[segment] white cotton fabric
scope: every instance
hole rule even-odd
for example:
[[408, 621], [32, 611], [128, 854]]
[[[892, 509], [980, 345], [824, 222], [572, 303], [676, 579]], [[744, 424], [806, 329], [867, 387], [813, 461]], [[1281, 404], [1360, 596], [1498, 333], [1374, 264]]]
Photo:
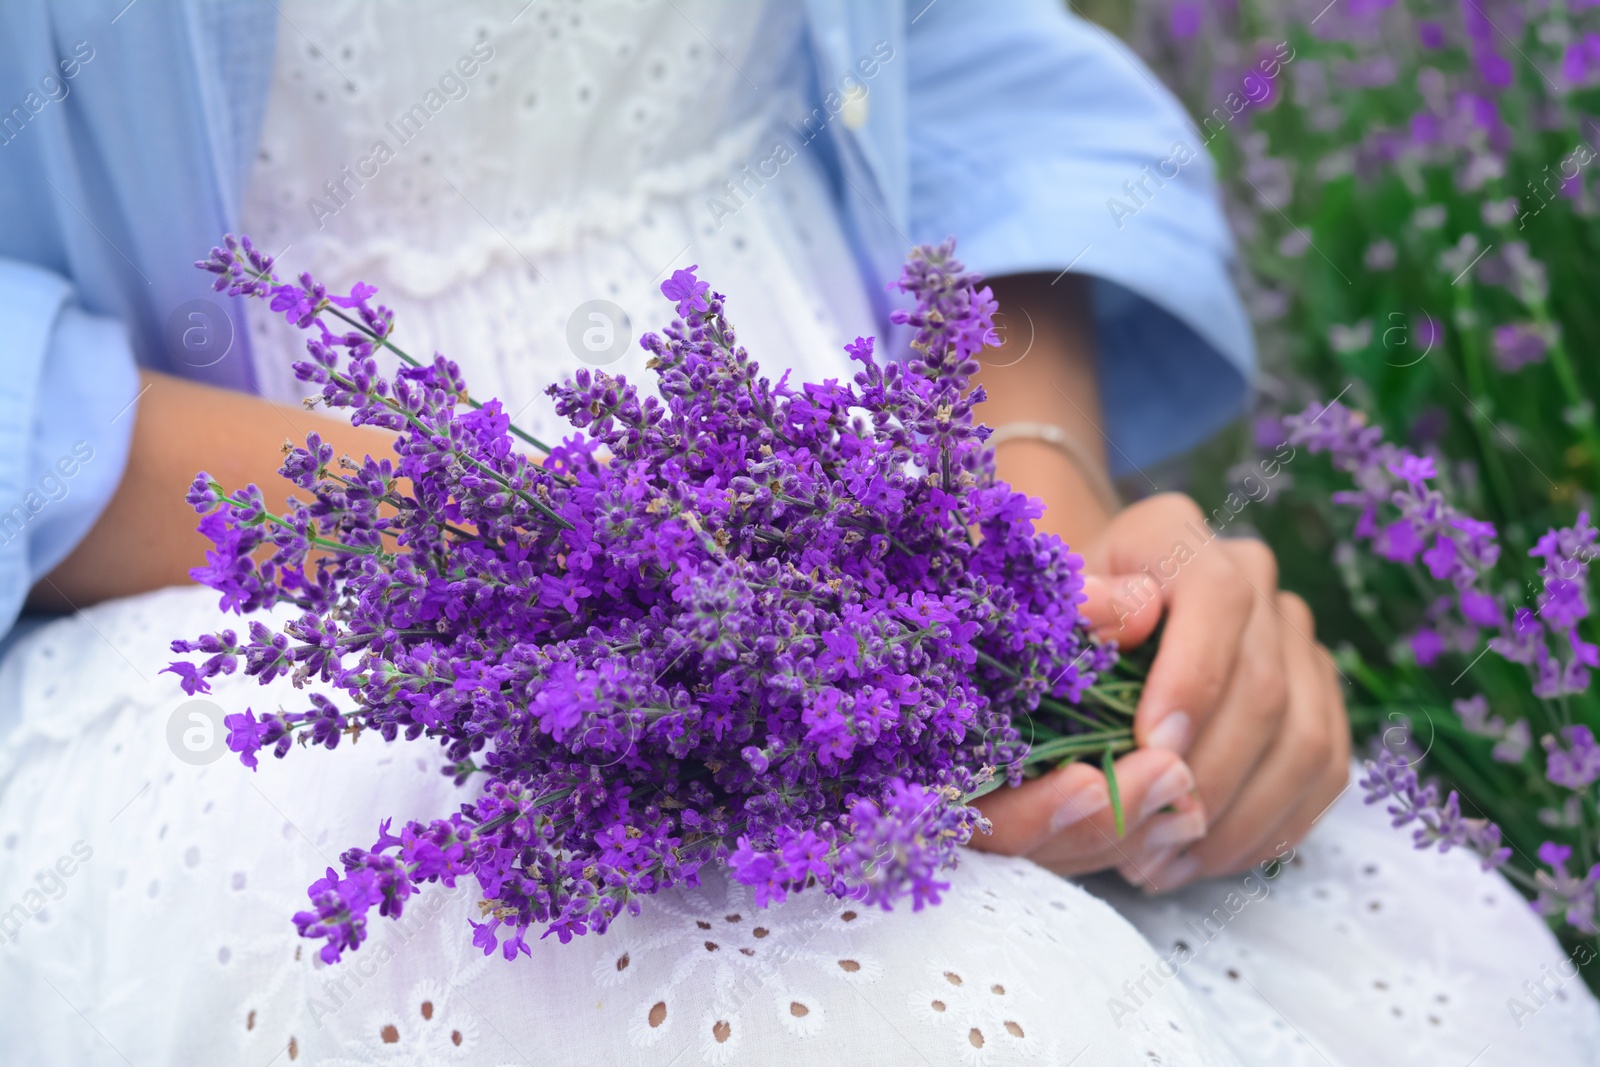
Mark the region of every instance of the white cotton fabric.
[[[639, 335], [671, 322], [672, 308], [658, 288], [671, 271], [698, 264], [700, 276], [726, 295], [739, 339], [774, 378], [788, 369], [796, 383], [853, 374], [841, 347], [856, 337], [880, 332], [824, 172], [822, 138], [804, 141], [804, 13], [793, 5], [692, 0], [533, 4], [508, 25], [520, 5], [492, 2], [438, 5], [298, 0], [282, 4], [288, 26], [280, 36], [274, 81], [245, 212], [246, 228], [291, 271], [308, 270], [331, 286], [367, 280], [399, 315], [399, 344], [423, 358], [440, 349], [461, 364], [477, 397], [499, 397], [522, 428], [546, 441], [568, 430], [543, 390], [589, 363], [649, 387]], [[260, 302], [252, 302], [251, 342], [259, 378], [274, 395], [297, 395], [290, 364], [304, 357], [303, 339]], [[574, 312], [595, 299], [617, 304], [628, 319], [609, 326], [632, 339], [616, 362], [573, 350], [568, 331]], [[607, 329], [580, 312], [583, 328]]]
[[[712, 875], [701, 888], [665, 891], [603, 936], [535, 943], [533, 956], [509, 963], [472, 947], [467, 919], [479, 915], [473, 886], [425, 889], [399, 925], [376, 919], [370, 944], [329, 968], [287, 920], [305, 905], [304, 888], [348, 846], [370, 844], [378, 814], [428, 818], [460, 802], [432, 746], [366, 738], [331, 753], [299, 750], [250, 774], [225, 753], [201, 767], [179, 760], [169, 742], [169, 721], [186, 701], [160, 669], [169, 637], [223, 626], [210, 591], [188, 588], [101, 605], [26, 638], [0, 668], [0, 699], [20, 705], [24, 721], [0, 752], [0, 905], [38, 914], [0, 913], [0, 1062], [24, 1064], [636, 1064], [1083, 1064], [1241, 1067], [1586, 1064], [1600, 1034], [1595, 1005], [1543, 926], [1512, 890], [1462, 855], [1421, 854], [1348, 793], [1277, 875], [1213, 880], [1156, 902], [1097, 878], [1087, 891], [1026, 861], [965, 852], [945, 903], [919, 913], [878, 911], [806, 892], [775, 908], [755, 909], [743, 889]], [[236, 677], [220, 680], [211, 699], [223, 709], [299, 706], [305, 694]]]
[[[532, 959], [483, 958], [469, 942], [476, 890], [427, 888], [398, 925], [377, 918], [369, 945], [329, 968], [289, 922], [310, 883], [347, 847], [372, 843], [379, 816], [434, 818], [461, 801], [433, 746], [364, 738], [333, 753], [297, 751], [250, 774], [193, 720], [166, 665], [168, 641], [230, 626], [209, 591], [189, 588], [104, 604], [27, 636], [0, 666], [0, 701], [21, 716], [0, 760], [0, 1064], [590, 1065], [1041, 1064], [1158, 1067], [1493, 1067], [1588, 1064], [1600, 1042], [1600, 1012], [1543, 924], [1505, 883], [1462, 855], [1421, 854], [1348, 792], [1280, 871], [1205, 882], [1153, 901], [1104, 876], [1079, 887], [1025, 861], [965, 852], [943, 905], [887, 914], [810, 892], [765, 910], [720, 876], [657, 896], [605, 935], [536, 943]], [[507, 29], [501, 4], [421, 5], [285, 0], [275, 83], [246, 219], [261, 243], [336, 286], [370, 280], [399, 312], [399, 341], [425, 354], [437, 346], [461, 362], [478, 397], [497, 396], [536, 434], [557, 433], [542, 387], [582, 365], [566, 341], [571, 309], [599, 297], [623, 306], [636, 334], [667, 316], [656, 286], [669, 269], [695, 263], [729, 299], [741, 336], [774, 373], [791, 368], [801, 381], [848, 373], [839, 345], [875, 326], [819, 160], [803, 150], [772, 180], [731, 202], [722, 185], [765, 157], [802, 89], [801, 18], [784, 5], [691, 1], [532, 5]], [[365, 185], [333, 203], [322, 189], [479, 42], [492, 39], [494, 54]], [[306, 693], [236, 677], [219, 680], [210, 699], [222, 711], [303, 706]], [[282, 370], [300, 343], [280, 321], [254, 319], [254, 355], [281, 397], [297, 392]], [[644, 371], [632, 353], [609, 370]]]

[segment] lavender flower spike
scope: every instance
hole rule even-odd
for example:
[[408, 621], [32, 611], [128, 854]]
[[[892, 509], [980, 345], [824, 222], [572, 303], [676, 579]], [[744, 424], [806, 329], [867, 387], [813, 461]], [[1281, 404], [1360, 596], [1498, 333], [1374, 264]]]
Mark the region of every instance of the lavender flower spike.
[[528, 933], [563, 939], [601, 931], [648, 896], [719, 864], [768, 903], [812, 886], [885, 906], [936, 904], [961, 844], [987, 827], [969, 800], [995, 780], [1017, 782], [1033, 763], [1131, 748], [1127, 692], [1076, 708], [1118, 664], [1114, 646], [1095, 644], [1082, 614], [1082, 562], [1057, 538], [1034, 530], [1042, 506], [998, 481], [969, 385], [981, 347], [994, 341], [994, 296], [955, 259], [953, 243], [916, 249], [898, 285], [915, 303], [897, 316], [915, 335], [908, 358], [881, 363], [869, 338], [848, 345], [853, 378], [797, 385], [765, 379], [738, 340], [721, 296], [690, 267], [662, 283], [678, 319], [642, 340], [657, 389], [646, 397], [626, 380], [586, 369], [548, 390], [576, 433], [530, 457], [498, 401], [473, 402], [458, 367], [441, 355], [419, 362], [395, 346], [393, 314], [366, 284], [339, 295], [308, 276], [286, 283], [247, 240], [229, 240], [202, 264], [229, 293], [264, 300], [307, 332], [307, 358], [294, 368], [329, 407], [396, 435], [391, 456], [339, 459], [315, 434], [286, 454], [280, 473], [311, 499], [273, 515], [258, 487], [230, 490], [202, 474], [187, 495], [214, 547], [194, 574], [239, 614], [287, 603], [292, 621], [174, 642], [173, 672], [192, 693], [228, 671], [325, 685], [300, 708], [229, 715], [229, 745], [247, 766], [305, 745], [331, 748], [359, 732], [436, 745], [444, 773], [475, 791], [455, 812], [382, 829], [371, 849], [351, 849], [315, 884], [295, 924], [333, 963], [368, 938], [370, 911], [396, 917], [421, 884], [473, 878], [485, 902], [472, 942], [509, 959], [528, 953]]
[[1365, 761], [1366, 775], [1358, 782], [1364, 790], [1367, 805], [1389, 800], [1387, 809], [1396, 828], [1418, 822], [1413, 839], [1418, 850], [1437, 847], [1440, 852], [1447, 852], [1454, 847], [1463, 847], [1477, 854], [1484, 870], [1502, 866], [1510, 857], [1512, 849], [1502, 846], [1499, 827], [1484, 819], [1472, 819], [1461, 816], [1458, 794], [1452, 790], [1441, 806], [1436, 786], [1420, 784], [1414, 765], [1385, 750], [1376, 759]]

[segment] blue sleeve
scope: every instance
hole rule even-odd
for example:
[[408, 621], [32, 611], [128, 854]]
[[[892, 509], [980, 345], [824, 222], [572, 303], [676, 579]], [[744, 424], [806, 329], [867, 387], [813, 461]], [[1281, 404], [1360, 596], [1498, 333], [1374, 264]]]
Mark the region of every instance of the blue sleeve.
[[12, 627], [32, 586], [65, 558], [91, 528], [119, 484], [129, 456], [139, 380], [125, 326], [114, 319], [86, 312], [75, 304], [72, 287], [61, 276], [22, 261], [0, 258], [0, 403], [0, 634]]
[[1256, 360], [1249, 323], [1228, 274], [1232, 251], [1208, 153], [1182, 109], [1142, 63], [1103, 31], [1064, 12], [1058, 0], [943, 0], [932, 5], [913, 0], [920, 12], [908, 29], [910, 212], [914, 242], [958, 237], [960, 259], [986, 276], [1071, 270], [1093, 276], [1100, 385], [1113, 469], [1121, 474], [1202, 442], [1241, 410]]

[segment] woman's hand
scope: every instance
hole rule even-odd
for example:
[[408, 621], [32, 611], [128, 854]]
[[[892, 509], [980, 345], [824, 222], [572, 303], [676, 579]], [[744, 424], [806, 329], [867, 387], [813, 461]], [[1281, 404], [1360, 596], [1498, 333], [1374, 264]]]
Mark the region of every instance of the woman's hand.
[[[1166, 627], [1133, 723], [1138, 747], [1115, 764], [1127, 832], [1117, 837], [1104, 774], [1078, 762], [980, 800], [994, 833], [976, 837], [973, 846], [1027, 856], [1069, 875], [1114, 866], [1132, 881], [1157, 889], [1173, 888], [1195, 877], [1241, 869], [1300, 839], [1346, 786], [1349, 729], [1332, 661], [1314, 639], [1313, 620], [1303, 600], [1276, 590], [1276, 562], [1260, 541], [1217, 539], [1194, 501], [1175, 494], [1157, 495], [1109, 516], [1092, 489], [1094, 481], [1078, 463], [1047, 443], [1017, 437], [996, 450], [1001, 477], [1047, 505], [1040, 527], [1060, 535], [1084, 556], [1089, 576], [1087, 612], [1102, 636], [1134, 648], [1164, 619]], [[1010, 276], [992, 281], [1002, 308], [1002, 344], [984, 351], [979, 379], [989, 396], [981, 417], [992, 426], [1031, 421], [1058, 425], [1083, 445], [1088, 463], [1103, 472], [1105, 457], [1092, 339], [1092, 301], [1087, 279], [1066, 274]]]
[[983, 799], [979, 805], [994, 823], [994, 833], [974, 840], [975, 847], [1024, 854], [1065, 875], [1114, 866], [1129, 880], [1155, 890], [1169, 890], [1201, 876], [1241, 870], [1300, 840], [1346, 786], [1350, 737], [1335, 670], [1325, 650], [1315, 643], [1312, 617], [1302, 599], [1276, 590], [1276, 560], [1260, 541], [1217, 539], [1199, 509], [1188, 497], [1163, 493], [1122, 510], [1083, 549], [1089, 579], [1086, 612], [1102, 636], [1134, 648], [1165, 618], [1166, 626], [1133, 722], [1138, 749], [1117, 761], [1116, 772], [1127, 820], [1125, 836], [1116, 839], [1103, 775], [1097, 768], [1078, 763]]
[[1134, 719], [1135, 738], [1142, 747], [1180, 755], [1193, 772], [1206, 825], [1203, 838], [1183, 848], [1144, 832], [1131, 835], [1121, 872], [1131, 881], [1166, 891], [1201, 876], [1229, 873], [1252, 865], [1299, 841], [1347, 786], [1350, 736], [1338, 675], [1328, 652], [1316, 642], [1313, 616], [1301, 597], [1277, 590], [1277, 565], [1271, 550], [1257, 539], [1220, 539], [1192, 500], [1174, 493], [1143, 500], [1119, 513], [1083, 554], [1091, 576], [1086, 611], [1102, 635], [1131, 648], [1146, 639], [1164, 617], [1166, 625]]

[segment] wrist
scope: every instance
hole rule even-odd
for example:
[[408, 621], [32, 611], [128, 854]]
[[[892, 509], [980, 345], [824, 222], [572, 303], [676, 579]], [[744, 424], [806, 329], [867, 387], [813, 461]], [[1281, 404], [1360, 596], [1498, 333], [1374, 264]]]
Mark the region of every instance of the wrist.
[[1016, 441], [1029, 441], [1048, 445], [1062, 454], [1076, 466], [1081, 477], [1107, 514], [1115, 513], [1121, 506], [1120, 497], [1107, 472], [1103, 452], [1092, 451], [1072, 432], [1054, 423], [1027, 421], [1016, 421], [1003, 424], [992, 431], [987, 443], [998, 451], [1001, 445]]
[[1095, 538], [1109, 523], [1115, 513], [1093, 483], [1091, 475], [1069, 456], [1047, 442], [1017, 437], [996, 451], [997, 475], [1015, 489], [1041, 500], [1045, 507], [1045, 515], [1035, 524], [1039, 529], [1056, 534], [1072, 546], [1082, 546]]

